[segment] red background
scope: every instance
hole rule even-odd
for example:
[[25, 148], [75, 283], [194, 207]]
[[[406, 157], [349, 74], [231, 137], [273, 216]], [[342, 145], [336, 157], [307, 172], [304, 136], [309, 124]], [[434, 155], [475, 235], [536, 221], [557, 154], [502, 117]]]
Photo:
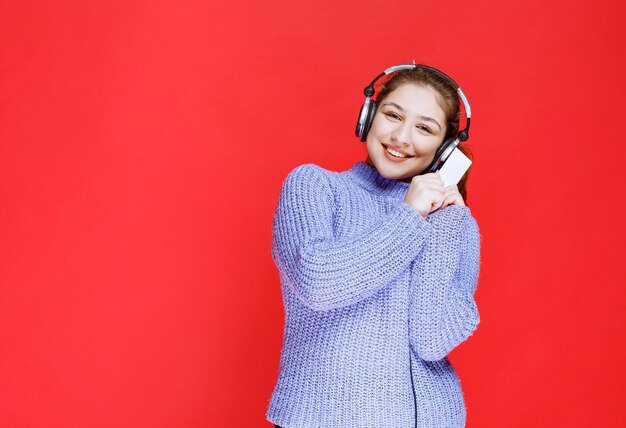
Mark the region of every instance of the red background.
[[168, 1], [1, 1], [0, 7], [0, 418], [2, 427], [266, 427], [264, 414], [277, 376], [283, 324], [283, 310], [277, 272], [270, 255], [272, 217], [282, 181], [295, 166], [311, 162], [339, 172], [365, 158], [365, 147], [352, 135], [364, 87], [384, 67], [411, 60], [436, 66], [454, 76], [468, 96], [474, 111], [470, 144], [475, 156], [467, 200], [483, 234], [482, 265], [477, 296], [482, 322], [474, 335], [449, 355], [461, 378], [468, 409], [467, 427], [618, 427], [626, 426], [624, 308], [624, 136], [625, 3], [617, 1], [432, 2], [414, 1], [245, 1], [233, 2]]

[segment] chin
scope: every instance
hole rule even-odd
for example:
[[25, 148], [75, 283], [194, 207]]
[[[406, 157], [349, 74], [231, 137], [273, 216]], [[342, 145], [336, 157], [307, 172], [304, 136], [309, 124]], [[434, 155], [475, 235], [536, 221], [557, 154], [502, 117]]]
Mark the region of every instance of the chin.
[[389, 165], [389, 164], [383, 161], [377, 168], [380, 174], [384, 177], [389, 179], [400, 180], [407, 178], [408, 174], [404, 169], [393, 165]]

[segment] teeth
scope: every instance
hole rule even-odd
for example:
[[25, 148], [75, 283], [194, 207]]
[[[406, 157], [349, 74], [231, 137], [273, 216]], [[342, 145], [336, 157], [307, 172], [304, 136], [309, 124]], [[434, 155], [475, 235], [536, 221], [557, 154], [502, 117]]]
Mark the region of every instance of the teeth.
[[394, 149], [386, 148], [387, 151], [391, 154], [397, 157], [406, 158], [407, 156], [399, 152], [392, 150]]

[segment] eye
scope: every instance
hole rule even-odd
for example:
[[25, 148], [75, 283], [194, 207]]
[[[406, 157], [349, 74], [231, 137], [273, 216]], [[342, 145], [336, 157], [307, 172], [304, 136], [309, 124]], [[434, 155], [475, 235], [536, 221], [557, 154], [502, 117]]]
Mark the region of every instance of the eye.
[[400, 116], [393, 112], [387, 112], [383, 114], [389, 118], [395, 120], [400, 120], [401, 118]]
[[431, 130], [427, 127], [423, 125], [417, 125], [416, 127], [421, 130], [426, 132], [430, 134], [432, 134]]

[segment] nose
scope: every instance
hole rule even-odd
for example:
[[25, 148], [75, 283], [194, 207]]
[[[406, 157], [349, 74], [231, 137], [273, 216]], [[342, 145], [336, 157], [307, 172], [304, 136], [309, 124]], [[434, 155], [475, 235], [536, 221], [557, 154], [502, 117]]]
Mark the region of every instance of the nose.
[[406, 121], [401, 124], [392, 132], [391, 137], [394, 142], [400, 145], [408, 145], [410, 142], [410, 137], [411, 125]]

